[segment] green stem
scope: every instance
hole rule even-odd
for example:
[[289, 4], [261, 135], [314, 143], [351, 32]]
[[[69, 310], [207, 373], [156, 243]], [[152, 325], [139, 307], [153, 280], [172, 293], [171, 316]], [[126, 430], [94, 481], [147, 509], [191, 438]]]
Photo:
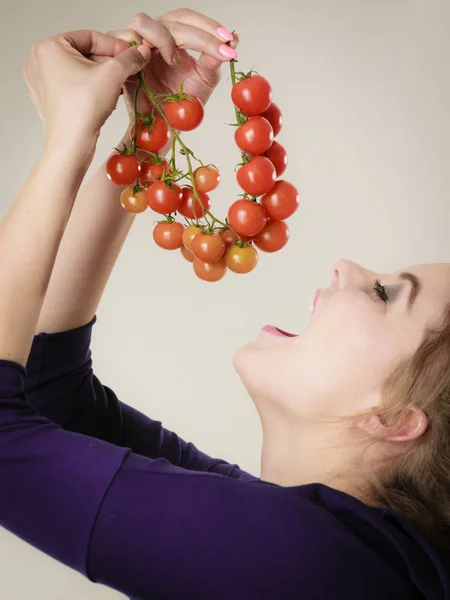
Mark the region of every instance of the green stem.
[[132, 144], [133, 151], [134, 155], [136, 153], [137, 145], [137, 138], [138, 112], [137, 107], [138, 101], [138, 97], [140, 89], [141, 89], [139, 83], [138, 85], [135, 92], [134, 101], [134, 113], [135, 117], [134, 124], [134, 128]]
[[[231, 59], [233, 60], [230, 60], [230, 71], [232, 84], [233, 88], [236, 84], [236, 82], [235, 59]], [[237, 122], [240, 126], [242, 123], [242, 121], [239, 110], [235, 106], [235, 111]]]
[[214, 223], [218, 223], [224, 227], [233, 231], [240, 240], [240, 237], [230, 226], [216, 218], [210, 211], [205, 208], [198, 194], [195, 182], [190, 154], [189, 150], [180, 137], [177, 132], [168, 121], [164, 112], [156, 98], [147, 85], [143, 76], [142, 72], [138, 72], [138, 88], [143, 90], [153, 105], [159, 112], [169, 128], [173, 136], [183, 150], [187, 159], [189, 175], [192, 183], [195, 198], [200, 204], [205, 213], [205, 219], [207, 222], [206, 215], [210, 216], [212, 220], [212, 224], [207, 226], [212, 227]]

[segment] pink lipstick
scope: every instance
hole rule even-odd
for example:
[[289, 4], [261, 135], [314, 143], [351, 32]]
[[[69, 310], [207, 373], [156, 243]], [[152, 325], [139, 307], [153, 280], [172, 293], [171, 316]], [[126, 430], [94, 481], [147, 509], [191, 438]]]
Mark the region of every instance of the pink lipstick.
[[272, 335], [280, 337], [297, 337], [296, 335], [282, 330], [278, 328], [271, 325], [267, 325], [263, 327], [263, 331]]

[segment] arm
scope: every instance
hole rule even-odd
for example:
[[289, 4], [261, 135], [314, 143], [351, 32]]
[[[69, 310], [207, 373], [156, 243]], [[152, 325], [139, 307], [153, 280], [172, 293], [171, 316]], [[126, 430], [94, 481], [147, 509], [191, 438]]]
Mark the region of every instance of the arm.
[[[129, 48], [121, 52], [122, 45], [114, 38], [87, 31], [58, 36], [36, 44], [24, 73], [46, 130], [46, 146], [42, 157], [0, 226], [0, 354], [1, 358], [25, 364], [41, 310], [58, 249], [79, 188], [92, 159], [101, 126], [112, 111], [122, 82], [147, 62], [150, 52], [148, 48]], [[85, 106], [85, 122], [70, 125], [66, 116], [80, 106]], [[104, 64], [97, 65], [84, 57], [95, 51], [112, 59]], [[104, 80], [109, 81], [110, 89], [104, 90]]]
[[[152, 458], [163, 457], [176, 465], [189, 469], [219, 472], [233, 478], [254, 477], [223, 460], [210, 457], [143, 414], [118, 400], [113, 391], [102, 384], [93, 373], [89, 348], [91, 323], [114, 265], [135, 218], [122, 209], [119, 200], [122, 189], [107, 180], [104, 163], [77, 197], [58, 253], [37, 327], [38, 335], [33, 344], [27, 368], [26, 389], [29, 401], [38, 412], [66, 429], [99, 438], [121, 446], [127, 446], [137, 453]], [[142, 37], [154, 47], [160, 46], [169, 60], [177, 45], [182, 59], [181, 64], [169, 66], [157, 59], [146, 66], [147, 78], [156, 93], [177, 90], [182, 79], [185, 88], [206, 102], [220, 78], [220, 67], [225, 60], [218, 50], [223, 41], [217, 35], [218, 23], [199, 13], [186, 10], [169, 12], [157, 21], [143, 14], [134, 18], [131, 25], [139, 32], [123, 30], [112, 34], [139, 41]], [[131, 122], [134, 118], [133, 106], [134, 86], [128, 81], [125, 96]], [[193, 61], [182, 48], [205, 51], [198, 61]], [[149, 108], [145, 96], [140, 101], [139, 109], [144, 115]], [[130, 142], [127, 133], [122, 141]]]
[[[326, 530], [320, 529], [320, 509], [310, 505], [295, 488], [287, 489], [264, 482], [243, 482], [216, 474], [188, 471], [172, 465], [163, 459], [152, 460], [100, 440], [65, 431], [38, 414], [27, 403], [23, 388], [24, 371], [19, 365], [0, 360], [0, 524], [40, 550], [97, 582], [137, 598], [194, 598], [198, 600], [241, 598], [275, 599], [294, 597], [303, 583], [313, 585], [322, 564], [325, 546], [339, 548], [339, 530], [331, 526]], [[342, 568], [335, 550], [336, 577]]]
[[67, 430], [98, 438], [119, 446], [130, 448], [133, 452], [151, 458], [163, 457], [174, 465], [192, 470], [213, 472], [237, 479], [255, 479], [236, 465], [208, 456], [167, 429], [163, 428], [160, 421], [153, 420], [131, 407], [119, 401], [113, 391], [102, 384], [93, 373], [90, 346], [93, 322], [78, 328], [65, 332], [49, 334], [42, 333], [35, 337], [27, 365], [26, 390], [28, 401], [39, 414]]
[[[79, 327], [91, 321], [94, 316], [112, 270], [136, 216], [125, 211], [120, 204], [120, 195], [124, 188], [114, 184], [106, 177], [106, 160], [85, 186], [79, 192], [57, 254], [56, 260], [36, 329], [36, 333], [44, 332], [48, 333], [59, 332]], [[129, 138], [126, 134], [121, 142], [129, 143]]]
[[[111, 183], [107, 178], [104, 163], [90, 181], [80, 192], [76, 201], [59, 250], [37, 328], [37, 333], [44, 331], [48, 333], [63, 331], [82, 326], [90, 321], [96, 312], [109, 278], [135, 217], [123, 210], [119, 201], [122, 188]], [[186, 92], [196, 95], [203, 103], [207, 102], [220, 79], [221, 65], [228, 60], [219, 52], [224, 40], [217, 32], [224, 29], [221, 23], [194, 11], [186, 9], [178, 11], [171, 11], [155, 20], [142, 13], [135, 16], [129, 25], [134, 29], [122, 30], [111, 33], [130, 41], [142, 41], [161, 52], [166, 63], [158, 58], [152, 59], [144, 69], [144, 74], [153, 92], [160, 94], [177, 92], [182, 81]], [[134, 123], [134, 95], [136, 84], [127, 80], [125, 87], [125, 98], [130, 123]], [[138, 100], [138, 109], [143, 115], [148, 114], [151, 106], [142, 93]], [[198, 60], [193, 59], [186, 51], [185, 47], [202, 53]], [[181, 62], [177, 64], [170, 63], [174, 54], [181, 56]], [[128, 142], [130, 137], [126, 133], [122, 141]], [[236, 49], [237, 39], [231, 45]]]

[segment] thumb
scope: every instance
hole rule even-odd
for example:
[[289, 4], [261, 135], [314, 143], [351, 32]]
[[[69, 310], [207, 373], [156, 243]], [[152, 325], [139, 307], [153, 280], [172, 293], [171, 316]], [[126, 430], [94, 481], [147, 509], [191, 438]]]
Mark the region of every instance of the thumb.
[[151, 49], [143, 45], [138, 46], [134, 46], [127, 49], [105, 63], [103, 68], [108, 69], [113, 72], [113, 77], [117, 78], [117, 83], [121, 85], [131, 76], [134, 75], [144, 68], [150, 59], [151, 55]]

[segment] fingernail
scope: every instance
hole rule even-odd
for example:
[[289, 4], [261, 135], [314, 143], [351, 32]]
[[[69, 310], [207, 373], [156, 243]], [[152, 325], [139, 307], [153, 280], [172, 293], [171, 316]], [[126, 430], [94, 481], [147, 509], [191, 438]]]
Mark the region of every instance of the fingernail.
[[121, 88], [120, 95], [123, 95], [125, 91], [124, 87], [122, 86]]
[[181, 63], [181, 57], [177, 50], [176, 49], [172, 56], [172, 64], [176, 65]]
[[223, 44], [219, 46], [219, 53], [223, 56], [229, 59], [236, 59], [237, 57], [237, 53], [234, 49], [227, 45]]
[[217, 28], [216, 32], [219, 37], [225, 41], [230, 42], [228, 41], [233, 41], [234, 38], [232, 33], [227, 29], [226, 28], [221, 26], [222, 27]]

